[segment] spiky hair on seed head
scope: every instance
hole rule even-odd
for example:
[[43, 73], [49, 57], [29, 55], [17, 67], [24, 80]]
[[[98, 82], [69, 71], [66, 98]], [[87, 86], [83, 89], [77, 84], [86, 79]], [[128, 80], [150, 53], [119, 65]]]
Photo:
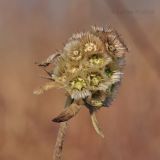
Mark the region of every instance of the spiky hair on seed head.
[[82, 46], [79, 40], [72, 40], [70, 41], [65, 45], [63, 50], [65, 55], [67, 56], [65, 57], [73, 61], [78, 61], [82, 60], [83, 56]]
[[104, 52], [105, 50], [105, 46], [104, 44], [98, 36], [94, 36], [96, 35], [89, 33], [91, 32], [86, 32], [82, 37], [80, 41], [81, 41], [83, 49], [83, 52], [88, 54], [90, 53], [92, 54], [96, 52]]

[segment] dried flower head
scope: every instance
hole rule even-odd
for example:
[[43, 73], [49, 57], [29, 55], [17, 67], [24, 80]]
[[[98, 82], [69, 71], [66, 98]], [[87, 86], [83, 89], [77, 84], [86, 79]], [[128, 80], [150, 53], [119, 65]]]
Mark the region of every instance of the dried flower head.
[[[94, 113], [102, 107], [108, 107], [112, 101], [114, 97], [121, 80], [123, 74], [122, 69], [124, 65], [124, 61], [125, 55], [128, 51], [126, 47], [118, 34], [115, 30], [108, 28], [104, 28], [93, 26], [90, 31], [83, 33], [74, 34], [68, 41], [64, 47], [63, 50], [50, 56], [47, 60], [39, 64], [39, 66], [43, 67], [49, 76], [48, 79], [52, 80], [34, 92], [36, 94], [40, 94], [49, 89], [56, 87], [60, 88], [64, 88], [65, 90], [72, 100], [72, 104], [61, 113], [60, 115], [53, 119], [53, 121], [58, 122], [62, 122], [68, 120], [77, 114], [81, 107], [82, 106], [86, 106], [90, 112], [93, 125], [98, 134], [103, 135], [102, 131], [99, 127]], [[46, 67], [50, 64], [54, 64], [50, 71], [46, 71]]]

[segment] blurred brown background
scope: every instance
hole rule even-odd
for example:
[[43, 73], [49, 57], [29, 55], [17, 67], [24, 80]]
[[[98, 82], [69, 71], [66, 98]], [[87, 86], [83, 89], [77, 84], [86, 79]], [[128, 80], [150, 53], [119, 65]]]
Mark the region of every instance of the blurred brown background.
[[75, 0], [0, 0], [0, 160], [51, 160], [53, 149], [55, 142], [59, 125], [51, 122], [51, 119], [62, 110], [65, 99], [64, 90], [52, 90], [41, 96], [36, 96], [32, 94], [33, 90], [45, 82], [45, 80], [40, 79], [39, 76], [44, 74], [34, 64], [34, 62], [43, 60], [57, 49], [61, 49], [69, 36], [74, 32], [89, 29], [90, 25], [94, 24], [102, 26], [109, 24], [115, 27], [123, 37], [130, 51], [127, 57], [127, 65], [125, 69], [125, 74], [122, 85], [119, 91], [119, 95], [110, 108], [104, 108], [97, 114], [105, 134], [105, 139], [101, 139], [94, 131], [90, 121], [88, 112], [85, 107], [75, 118], [70, 121], [70, 126], [68, 130], [64, 147], [64, 160], [160, 160], [160, 154], [160, 87], [159, 83], [160, 79], [160, 15], [160, 2], [156, 0]]

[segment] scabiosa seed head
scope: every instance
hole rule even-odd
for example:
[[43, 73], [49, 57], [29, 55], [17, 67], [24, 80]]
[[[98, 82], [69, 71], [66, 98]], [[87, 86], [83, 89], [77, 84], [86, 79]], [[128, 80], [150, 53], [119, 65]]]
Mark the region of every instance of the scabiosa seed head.
[[[85, 98], [93, 92], [101, 90], [104, 92], [113, 84], [120, 81], [122, 76], [122, 72], [121, 71], [125, 53], [128, 51], [117, 32], [112, 29], [97, 27], [93, 26], [91, 31], [86, 32], [73, 35], [68, 41], [65, 45], [58, 58], [53, 61], [55, 67], [51, 70], [52, 74], [53, 83], [60, 85], [76, 100], [83, 98]], [[82, 92], [85, 90], [85, 93]]]
[[[124, 64], [125, 55], [128, 51], [127, 48], [118, 33], [114, 30], [110, 28], [105, 28], [93, 26], [90, 31], [78, 33], [73, 35], [67, 42], [62, 50], [63, 51], [58, 52], [58, 55], [52, 56], [49, 57], [46, 62], [39, 64], [39, 66], [47, 67], [49, 64], [53, 64], [53, 68], [49, 71], [47, 71], [50, 77], [48, 77], [52, 80], [49, 85], [47, 84], [40, 88], [36, 93], [42, 93], [47, 90], [54, 87], [64, 88], [67, 93], [71, 98], [73, 102], [79, 105], [79, 101], [84, 102], [80, 104], [86, 105], [89, 109], [92, 116], [93, 114], [92, 121], [94, 126], [97, 132], [102, 135], [98, 128], [96, 128], [97, 122], [93, 113], [93, 111], [100, 109], [102, 107], [108, 107], [114, 97], [121, 80], [122, 76], [122, 71]], [[63, 117], [60, 116], [54, 120], [58, 122], [68, 119], [64, 117], [66, 113], [68, 117], [72, 117], [77, 111], [73, 111], [74, 105], [73, 105], [71, 110], [73, 110], [72, 116], [68, 116], [69, 111], [63, 112]]]

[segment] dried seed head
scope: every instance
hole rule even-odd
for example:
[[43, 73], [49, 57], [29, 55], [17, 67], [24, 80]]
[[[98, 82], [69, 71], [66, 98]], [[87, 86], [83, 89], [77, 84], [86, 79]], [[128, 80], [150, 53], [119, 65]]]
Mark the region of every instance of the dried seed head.
[[48, 57], [49, 58], [38, 65], [42, 67], [47, 67], [51, 64], [54, 64], [52, 69], [49, 71], [45, 69], [46, 73], [51, 77], [47, 78], [51, 80], [51, 82], [46, 84], [38, 89], [33, 93], [40, 94], [47, 90], [54, 88], [52, 87], [64, 88], [69, 96], [71, 101], [70, 105], [52, 121], [59, 122], [67, 121], [78, 113], [82, 105], [85, 105], [89, 109], [91, 117], [92, 123], [97, 133], [102, 137], [104, 137], [103, 133], [100, 127], [95, 115], [95, 111], [103, 107], [108, 107], [114, 99], [122, 77], [122, 70], [124, 65], [125, 59], [125, 55], [128, 51], [122, 40], [116, 31], [110, 28], [106, 27], [107, 28], [97, 27], [93, 26], [89, 32], [83, 32], [75, 34], [71, 37], [65, 45], [62, 51]]
[[107, 91], [115, 84], [121, 80], [122, 74], [122, 70], [124, 63], [125, 52], [127, 54], [127, 49], [117, 32], [115, 30], [108, 28], [96, 27], [94, 26], [90, 31], [82, 33], [74, 34], [68, 41], [65, 45], [63, 49], [61, 54], [54, 61], [54, 66], [51, 72], [52, 74], [52, 78], [55, 84], [57, 84], [66, 90], [69, 95], [75, 100], [83, 99], [88, 104], [94, 107], [98, 107], [99, 108], [103, 106], [107, 96], [112, 94]]

